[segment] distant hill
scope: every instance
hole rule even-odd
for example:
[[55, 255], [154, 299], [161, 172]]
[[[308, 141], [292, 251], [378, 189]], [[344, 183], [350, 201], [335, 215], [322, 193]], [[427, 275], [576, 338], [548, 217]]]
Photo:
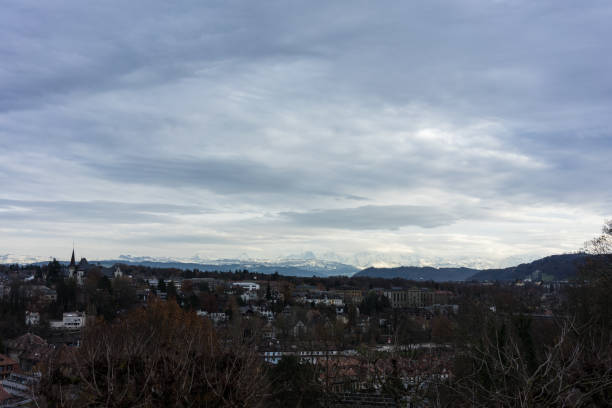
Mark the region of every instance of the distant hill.
[[404, 267], [390, 268], [366, 268], [353, 276], [362, 276], [384, 278], [401, 278], [411, 280], [457, 281], [473, 280], [484, 281], [508, 281], [526, 278], [539, 269], [545, 279], [554, 280], [561, 280], [570, 278], [576, 275], [579, 267], [585, 260], [587, 255], [583, 253], [573, 254], [554, 255], [531, 262], [512, 267], [497, 269], [486, 269], [482, 270], [467, 268]]
[[480, 271], [470, 277], [470, 280], [487, 280], [491, 281], [494, 280], [505, 281], [509, 280], [522, 279], [538, 270], [541, 271], [544, 277], [549, 277], [553, 280], [562, 280], [575, 277], [579, 268], [584, 262], [589, 255], [582, 253], [576, 254], [566, 254], [549, 256], [529, 263], [521, 264], [517, 266], [501, 269], [490, 269]]
[[363, 270], [354, 275], [356, 277], [369, 277], [386, 278], [390, 279], [395, 278], [401, 278], [409, 280], [422, 280], [445, 281], [462, 281], [481, 271], [476, 269], [466, 268], [443, 268], [427, 267], [405, 266], [391, 268], [379, 268], [371, 267]]

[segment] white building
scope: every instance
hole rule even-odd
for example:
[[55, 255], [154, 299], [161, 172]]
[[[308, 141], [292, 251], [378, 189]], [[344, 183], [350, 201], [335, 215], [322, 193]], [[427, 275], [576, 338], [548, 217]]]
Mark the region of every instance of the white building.
[[305, 297], [297, 300], [302, 303], [313, 303], [316, 305], [322, 304], [328, 306], [335, 306], [339, 307], [344, 305], [343, 300], [339, 298], [307, 298]]
[[251, 291], [257, 291], [260, 289], [260, 285], [256, 283], [252, 282], [234, 282], [232, 285], [235, 287], [239, 287], [246, 290]]
[[50, 327], [56, 329], [79, 329], [85, 326], [86, 322], [86, 314], [83, 312], [71, 312], [67, 313], [63, 313], [63, 319], [60, 321], [50, 321]]
[[252, 301], [257, 301], [258, 299], [257, 293], [256, 293], [252, 291], [248, 291], [240, 295], [240, 298], [246, 303], [248, 303]]
[[227, 321], [228, 317], [226, 313], [222, 312], [216, 313], [209, 313], [206, 311], [200, 310], [196, 312], [196, 314], [201, 317], [206, 317], [208, 318], [216, 324]]

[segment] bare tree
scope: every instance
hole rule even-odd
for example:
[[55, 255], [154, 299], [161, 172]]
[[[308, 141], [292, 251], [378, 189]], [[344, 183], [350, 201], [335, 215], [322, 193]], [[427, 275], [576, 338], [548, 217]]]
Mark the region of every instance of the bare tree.
[[[612, 396], [612, 343], [603, 349], [588, 327], [580, 327], [572, 320], [565, 320], [553, 344], [546, 346], [542, 357], [532, 369], [518, 338], [508, 333], [504, 334], [503, 330], [493, 330], [492, 334], [484, 335], [481, 342], [468, 347], [464, 352], [463, 357], [471, 365], [465, 373], [458, 373], [452, 382], [438, 384], [438, 391], [449, 392], [453, 400], [452, 406], [495, 407], [580, 407], [605, 406]], [[441, 400], [437, 400], [438, 406], [446, 406]]]
[[186, 407], [198, 406], [209, 407], [225, 406], [242, 407], [261, 407], [266, 386], [262, 363], [254, 348], [236, 339], [220, 339], [208, 322], [191, 313], [183, 311], [175, 302], [153, 301], [147, 308], [133, 312], [126, 317], [111, 324], [100, 321], [86, 329], [80, 348], [50, 359], [44, 371], [40, 400], [51, 406], [129, 407], [144, 407], [163, 406]]

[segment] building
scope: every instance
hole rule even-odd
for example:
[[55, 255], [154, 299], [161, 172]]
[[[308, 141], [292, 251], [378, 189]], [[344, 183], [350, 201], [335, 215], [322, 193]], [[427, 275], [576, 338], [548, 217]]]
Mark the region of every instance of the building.
[[25, 324], [28, 325], [39, 325], [40, 321], [40, 313], [36, 312], [34, 312], [26, 311], [25, 316]]
[[33, 396], [35, 387], [40, 381], [40, 374], [34, 375], [30, 375], [14, 372], [0, 382], [5, 391], [14, 396], [23, 397], [27, 398]]
[[27, 297], [32, 299], [33, 298], [42, 304], [47, 305], [57, 300], [57, 292], [53, 289], [50, 288], [43, 285], [33, 285], [25, 287], [25, 291]]
[[224, 322], [228, 320], [228, 316], [226, 313], [222, 312], [216, 312], [210, 313], [206, 311], [202, 310], [200, 310], [196, 312], [196, 314], [201, 317], [206, 317], [211, 320], [214, 324], [219, 324]]
[[252, 291], [248, 291], [240, 295], [240, 297], [242, 300], [242, 301], [246, 303], [253, 302], [258, 300], [258, 296], [256, 292]]
[[335, 306], [340, 306], [340, 307], [344, 305], [343, 300], [340, 298], [329, 298], [325, 297], [321, 298], [309, 298], [304, 297], [297, 300], [302, 303], [306, 303], [318, 305]]
[[30, 370], [44, 358], [51, 350], [51, 348], [45, 340], [38, 336], [31, 333], [27, 333], [14, 339], [8, 340], [4, 342], [8, 356], [12, 359], [18, 362], [22, 370]]
[[211, 278], [192, 278], [191, 281], [193, 285], [200, 288], [204, 288], [208, 286], [209, 291], [214, 291], [218, 287], [223, 287], [227, 286], [227, 282], [223, 280], [219, 279]]
[[334, 290], [337, 296], [341, 297], [346, 304], [360, 304], [363, 300], [363, 294], [361, 290], [356, 288], [343, 287], [339, 289]]
[[19, 366], [18, 362], [5, 355], [0, 354], [0, 379], [7, 378], [10, 374], [19, 370]]
[[298, 321], [292, 330], [292, 333], [294, 337], [299, 337], [306, 332], [306, 328], [305, 324], [301, 321]]
[[252, 282], [236, 282], [232, 283], [232, 286], [241, 288], [248, 291], [257, 291], [260, 289], [260, 285], [256, 283]]
[[389, 299], [389, 302], [392, 308], [402, 308], [407, 307], [408, 303], [407, 296], [407, 291], [400, 288], [393, 288], [390, 290], [384, 290], [383, 295]]
[[83, 312], [70, 312], [68, 313], [63, 313], [63, 317], [61, 321], [50, 321], [51, 328], [68, 330], [73, 329], [79, 329], [85, 326], [86, 322], [86, 314]]
[[449, 304], [451, 299], [453, 296], [453, 292], [449, 291], [438, 290], [434, 292], [434, 300], [432, 304], [445, 305]]
[[21, 398], [13, 396], [5, 390], [4, 389], [0, 383], [0, 407], [8, 407], [19, 406], [17, 405], [21, 400]]
[[428, 306], [434, 304], [434, 292], [426, 288], [413, 287], [408, 289], [398, 288], [393, 288], [390, 290], [386, 290], [382, 293], [388, 298], [392, 308], [418, 308]]
[[73, 248], [70, 263], [68, 267], [68, 278], [72, 278], [76, 280], [79, 285], [83, 285], [88, 272], [94, 268], [98, 269], [98, 265], [89, 264], [86, 258], [82, 257], [78, 264], [76, 264], [75, 259], [75, 253]]

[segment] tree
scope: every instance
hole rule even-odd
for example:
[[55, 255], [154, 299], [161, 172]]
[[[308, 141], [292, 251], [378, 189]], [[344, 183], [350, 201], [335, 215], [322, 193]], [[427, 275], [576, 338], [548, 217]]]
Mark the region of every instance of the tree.
[[301, 363], [296, 356], [283, 356], [276, 366], [269, 371], [269, 375], [272, 392], [268, 406], [277, 407], [314, 407], [319, 406], [322, 395], [322, 389], [318, 382], [315, 367], [308, 363]]
[[585, 252], [590, 254], [597, 255], [607, 255], [612, 254], [612, 220], [607, 220], [602, 227], [602, 233], [598, 237], [594, 238], [586, 243], [584, 247]]
[[50, 262], [47, 267], [47, 280], [49, 284], [54, 283], [61, 279], [61, 272], [62, 268], [60, 263], [54, 258], [53, 261]]
[[359, 307], [361, 312], [367, 315], [377, 314], [382, 312], [390, 308], [389, 299], [385, 296], [378, 294], [374, 292], [370, 292], [366, 296], [361, 303]]
[[164, 281], [164, 279], [160, 279], [158, 283], [158, 284], [157, 288], [158, 292], [163, 292], [165, 293], [167, 289], [166, 284]]
[[436, 316], [432, 319], [431, 326], [431, 334], [432, 340], [437, 342], [444, 343], [448, 342], [453, 338], [453, 333], [452, 322], [445, 316]]
[[505, 320], [489, 319], [483, 323], [485, 327], [478, 340], [467, 346], [459, 353], [453, 370], [454, 380], [449, 383], [438, 383], [438, 393], [453, 406], [506, 407], [572, 406], [578, 407], [604, 406], [612, 399], [612, 348], [602, 348], [591, 343], [592, 338], [584, 327], [578, 327], [572, 319], [565, 320], [552, 343], [544, 345], [539, 353], [529, 351], [522, 342], [520, 331], [525, 329], [525, 322], [510, 327]]
[[266, 294], [265, 296], [268, 301], [272, 299], [271, 288], [269, 282], [268, 282], [266, 290]]
[[41, 403], [51, 406], [78, 407], [82, 406], [133, 407], [169, 406], [178, 407], [209, 406], [258, 407], [263, 406], [263, 395], [267, 389], [266, 377], [262, 363], [254, 348], [237, 338], [219, 338], [208, 321], [200, 318], [194, 313], [182, 310], [175, 302], [152, 301], [146, 308], [135, 310], [126, 316], [111, 323], [99, 320], [85, 329], [80, 347], [75, 349], [60, 349], [44, 364], [41, 385]]
[[178, 301], [177, 289], [173, 281], [171, 281], [167, 284], [166, 288], [167, 296], [168, 299], [174, 299]]
[[110, 280], [107, 276], [101, 276], [98, 281], [97, 284], [97, 288], [103, 291], [110, 293], [112, 293], [112, 288], [113, 290], [112, 284]]

